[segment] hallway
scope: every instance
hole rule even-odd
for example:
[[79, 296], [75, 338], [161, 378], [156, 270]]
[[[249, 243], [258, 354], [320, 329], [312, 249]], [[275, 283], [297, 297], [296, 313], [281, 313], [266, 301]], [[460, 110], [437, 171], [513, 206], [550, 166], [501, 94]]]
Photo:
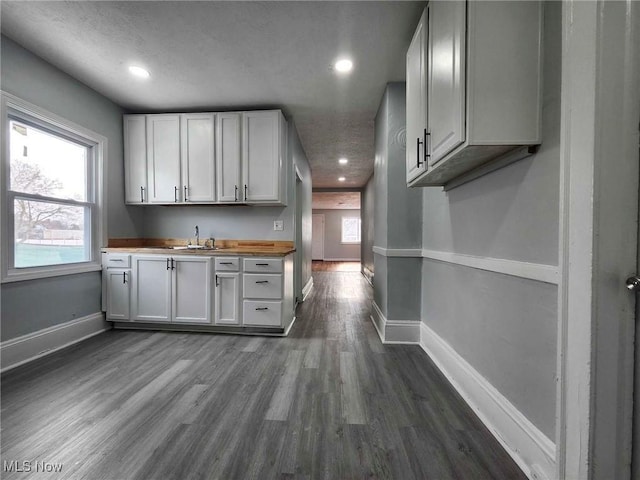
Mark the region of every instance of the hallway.
[[[369, 318], [372, 289], [358, 272], [314, 272], [315, 287], [305, 303], [298, 308], [298, 318], [288, 338], [131, 331], [112, 331], [7, 373], [2, 379], [2, 405], [3, 409], [2, 458], [7, 461], [40, 460], [64, 465], [60, 478], [123, 479], [367, 478], [428, 479], [513, 479], [526, 478], [418, 346], [382, 345]], [[26, 478], [24, 473], [4, 473], [6, 479]]]

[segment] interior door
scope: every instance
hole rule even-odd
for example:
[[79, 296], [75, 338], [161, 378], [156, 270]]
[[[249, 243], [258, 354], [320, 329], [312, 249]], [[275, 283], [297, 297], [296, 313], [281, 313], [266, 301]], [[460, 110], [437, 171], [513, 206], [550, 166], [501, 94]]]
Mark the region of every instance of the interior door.
[[324, 260], [324, 225], [325, 221], [324, 214], [312, 214], [312, 260]]

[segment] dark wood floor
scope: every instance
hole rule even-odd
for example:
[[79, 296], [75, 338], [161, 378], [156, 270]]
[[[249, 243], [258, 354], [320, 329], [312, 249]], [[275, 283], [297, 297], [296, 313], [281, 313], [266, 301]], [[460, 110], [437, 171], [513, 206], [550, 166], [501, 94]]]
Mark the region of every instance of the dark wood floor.
[[356, 479], [364, 478], [427, 479], [521, 479], [524, 475], [417, 346], [382, 346], [369, 319], [371, 289], [359, 273], [314, 273], [315, 289], [298, 311], [298, 319], [288, 339], [198, 334], [111, 331], [29, 365], [15, 369], [2, 377], [2, 423], [1, 452], [3, 461], [63, 463], [62, 474], [1, 473], [3, 479], [41, 478], [114, 479], [243, 479], [297, 478]]
[[328, 272], [361, 272], [361, 266], [360, 262], [350, 262], [330, 261], [326, 261], [314, 260], [312, 263], [312, 271], [317, 272], [323, 271]]

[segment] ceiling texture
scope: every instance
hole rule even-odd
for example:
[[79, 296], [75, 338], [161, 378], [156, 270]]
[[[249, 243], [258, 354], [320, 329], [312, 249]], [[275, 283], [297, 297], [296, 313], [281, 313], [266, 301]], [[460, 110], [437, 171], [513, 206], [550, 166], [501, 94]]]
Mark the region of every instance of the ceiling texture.
[[[2, 33], [131, 112], [207, 111], [259, 108], [281, 108], [295, 123], [311, 165], [314, 188], [363, 186], [373, 171], [374, 149], [374, 118], [387, 82], [405, 80], [405, 53], [425, 2], [385, 1], [368, 2], [296, 1], [251, 2], [87, 1], [70, 2], [2, 1], [0, 5]], [[351, 74], [340, 75], [333, 71], [332, 64], [339, 56], [353, 59], [354, 68]], [[126, 71], [130, 64], [142, 65], [150, 71], [152, 77], [145, 81], [135, 79]], [[336, 161], [341, 157], [349, 158], [348, 166], [340, 166]], [[338, 182], [338, 176], [346, 176], [346, 182]]]
[[361, 209], [361, 196], [360, 192], [313, 192], [312, 197], [312, 210], [331, 209]]

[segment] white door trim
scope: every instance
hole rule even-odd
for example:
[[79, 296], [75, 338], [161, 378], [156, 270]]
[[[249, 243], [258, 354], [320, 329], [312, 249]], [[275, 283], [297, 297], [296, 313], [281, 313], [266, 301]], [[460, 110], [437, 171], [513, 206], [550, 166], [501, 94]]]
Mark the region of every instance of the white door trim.
[[[633, 300], [624, 291], [625, 268], [635, 270], [636, 234], [637, 210], [638, 152], [638, 122], [640, 118], [638, 24], [640, 5], [631, 0], [620, 2], [570, 0], [563, 3], [562, 24], [562, 77], [559, 258], [560, 272], [558, 316], [558, 373], [556, 433], [558, 478], [569, 479], [629, 478], [631, 434]], [[627, 266], [621, 266], [620, 259], [633, 255]], [[629, 193], [634, 182], [636, 193]]]

